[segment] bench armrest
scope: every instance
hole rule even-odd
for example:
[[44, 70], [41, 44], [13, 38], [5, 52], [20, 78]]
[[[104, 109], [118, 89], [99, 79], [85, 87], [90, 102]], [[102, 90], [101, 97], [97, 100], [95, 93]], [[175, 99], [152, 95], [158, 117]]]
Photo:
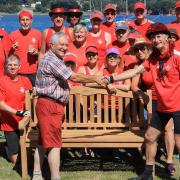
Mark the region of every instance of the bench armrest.
[[19, 131], [20, 130], [24, 130], [25, 127], [29, 124], [31, 117], [30, 116], [26, 116], [22, 118], [23, 119], [19, 121], [18, 126]]

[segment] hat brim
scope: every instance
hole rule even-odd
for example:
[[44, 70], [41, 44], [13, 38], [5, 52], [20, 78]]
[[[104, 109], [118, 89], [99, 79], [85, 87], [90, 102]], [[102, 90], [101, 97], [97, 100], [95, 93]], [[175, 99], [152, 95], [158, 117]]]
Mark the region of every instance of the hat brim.
[[170, 36], [170, 32], [168, 31], [157, 31], [153, 32], [146, 34], [146, 36], [149, 40], [152, 35], [160, 34], [163, 33], [161, 34], [165, 34], [169, 36]]
[[145, 42], [140, 42], [138, 43], [137, 43], [129, 48], [128, 52], [131, 54], [134, 54], [135, 53], [134, 50], [136, 47], [143, 45], [147, 46], [149, 49], [153, 49], [151, 48], [153, 47], [151, 43]]
[[49, 14], [50, 18], [53, 14], [61, 14], [65, 15], [65, 12], [49, 12]]

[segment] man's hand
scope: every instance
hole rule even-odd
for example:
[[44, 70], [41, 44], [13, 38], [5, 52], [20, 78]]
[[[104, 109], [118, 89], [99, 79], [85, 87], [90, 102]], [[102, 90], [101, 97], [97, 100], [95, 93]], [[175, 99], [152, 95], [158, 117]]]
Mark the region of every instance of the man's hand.
[[21, 111], [17, 110], [16, 115], [20, 117], [29, 116], [30, 116], [31, 112], [30, 114], [30, 111], [24, 110]]

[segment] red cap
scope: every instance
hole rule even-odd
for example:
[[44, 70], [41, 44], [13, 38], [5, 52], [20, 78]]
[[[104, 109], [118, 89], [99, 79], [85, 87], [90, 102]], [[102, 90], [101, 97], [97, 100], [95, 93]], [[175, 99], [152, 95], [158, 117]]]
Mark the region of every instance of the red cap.
[[98, 53], [98, 51], [96, 47], [94, 46], [88, 46], [85, 51], [85, 54], [89, 52], [96, 53]]
[[99, 18], [97, 19], [103, 20], [103, 18], [102, 14], [95, 12], [97, 13], [92, 13], [92, 14], [90, 19]]
[[19, 14], [19, 19], [24, 16], [26, 16], [32, 19], [32, 13], [31, 13], [28, 11], [23, 10], [23, 12], [22, 10]]
[[72, 54], [67, 54], [64, 58], [64, 62], [69, 62], [70, 61], [75, 63], [76, 65], [77, 61], [77, 58]]
[[177, 1], [175, 5], [175, 8], [180, 8], [180, 1]]
[[134, 11], [138, 9], [144, 9], [145, 11], [146, 8], [144, 3], [142, 2], [138, 2], [134, 4]]
[[107, 4], [104, 9], [104, 12], [108, 10], [112, 10], [116, 11], [116, 7], [112, 4]]

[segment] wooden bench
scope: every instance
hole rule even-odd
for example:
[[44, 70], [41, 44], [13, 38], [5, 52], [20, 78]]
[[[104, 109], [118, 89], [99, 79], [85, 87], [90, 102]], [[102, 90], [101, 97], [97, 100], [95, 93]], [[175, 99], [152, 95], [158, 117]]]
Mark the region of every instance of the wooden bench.
[[[83, 87], [73, 87], [70, 92], [69, 104], [65, 107], [65, 119], [62, 125], [62, 140], [64, 148], [69, 147], [84, 148], [88, 147], [97, 148], [122, 148], [120, 147], [126, 148], [130, 147], [137, 148], [141, 147], [144, 141], [144, 133], [146, 129], [147, 125], [151, 118], [152, 110], [152, 104], [151, 91], [146, 91], [150, 98], [150, 101], [146, 107], [147, 113], [147, 118], [145, 121], [144, 114], [144, 104], [139, 101], [134, 95], [131, 91], [127, 92], [118, 91], [116, 95], [109, 95], [106, 89], [102, 89]], [[20, 134], [21, 153], [22, 169], [22, 176], [23, 178], [27, 177], [27, 148], [36, 146], [38, 135], [38, 131], [33, 131], [33, 127], [37, 126], [37, 119], [35, 114], [31, 117], [24, 117], [19, 124]], [[26, 108], [34, 111], [35, 103], [36, 99], [31, 99], [29, 92], [26, 95]], [[97, 117], [94, 113], [94, 108], [97, 104]]]

